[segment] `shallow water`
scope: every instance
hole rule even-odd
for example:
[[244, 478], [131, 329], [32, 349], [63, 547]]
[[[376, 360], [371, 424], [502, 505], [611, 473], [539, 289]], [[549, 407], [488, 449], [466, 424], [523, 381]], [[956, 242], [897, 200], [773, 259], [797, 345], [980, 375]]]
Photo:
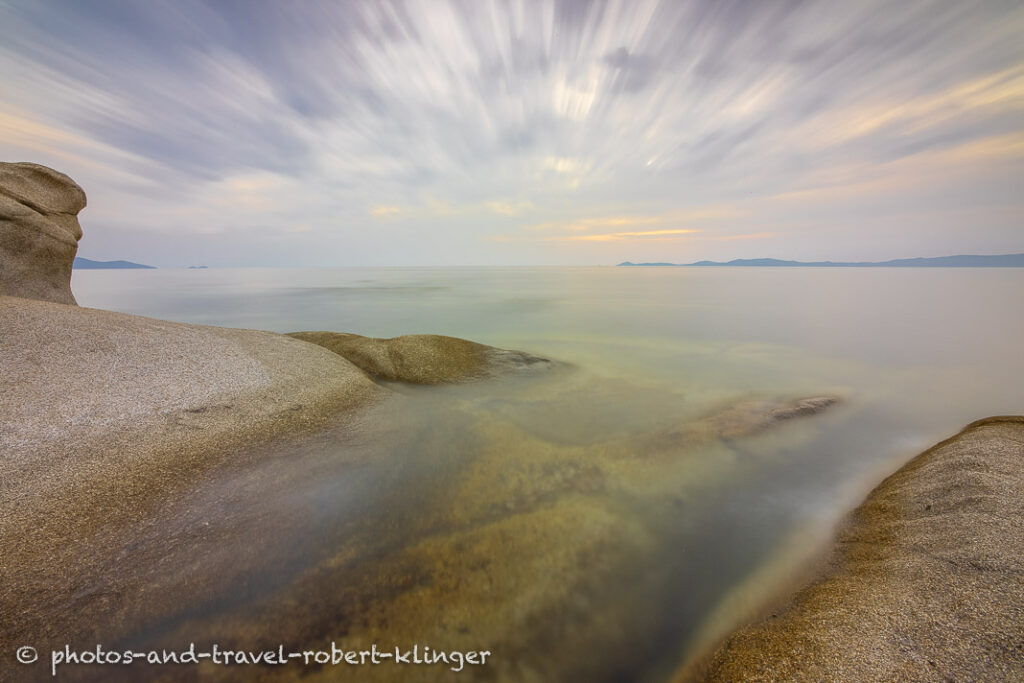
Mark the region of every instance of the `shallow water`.
[[[79, 304], [186, 322], [282, 331], [335, 330], [383, 337], [409, 333], [443, 333], [567, 361], [570, 367], [540, 376], [441, 388], [400, 388], [400, 398], [372, 410], [356, 433], [325, 435], [230, 481], [212, 481], [183, 504], [163, 533], [189, 528], [199, 517], [224, 527], [217, 548], [248, 547], [234, 562], [246, 570], [247, 581], [218, 588], [135, 636], [136, 641], [231, 633], [242, 639], [271, 639], [270, 627], [293, 639], [425, 637], [489, 648], [502, 654], [480, 678], [664, 679], [701, 636], [727, 625], [774, 586], [765, 578], [753, 591], [744, 582], [768, 565], [791, 569], [831, 523], [882, 477], [917, 452], [978, 417], [1024, 410], [1024, 318], [1019, 311], [1024, 269], [403, 268], [399, 269], [75, 271], [73, 285]], [[829, 395], [843, 396], [843, 405], [820, 417], [798, 420], [753, 438], [678, 445], [654, 454], [650, 438], [748, 396]]]

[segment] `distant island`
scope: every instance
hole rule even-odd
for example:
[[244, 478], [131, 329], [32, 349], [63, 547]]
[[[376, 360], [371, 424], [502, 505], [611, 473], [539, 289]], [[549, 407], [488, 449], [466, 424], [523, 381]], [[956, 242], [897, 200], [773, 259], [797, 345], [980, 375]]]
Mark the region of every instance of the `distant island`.
[[743, 266], [750, 267], [1024, 267], [1024, 253], [996, 255], [960, 255], [930, 258], [917, 258], [897, 259], [880, 262], [836, 262], [830, 261], [806, 262], [768, 258], [754, 259], [736, 259], [728, 262], [702, 261], [685, 264], [679, 264], [663, 262], [635, 263], [628, 261], [617, 264], [619, 266], [653, 266], [698, 267], [712, 266], [729, 267]]
[[75, 256], [73, 263], [73, 269], [154, 269], [154, 266], [140, 264], [122, 260], [106, 261], [97, 261]]

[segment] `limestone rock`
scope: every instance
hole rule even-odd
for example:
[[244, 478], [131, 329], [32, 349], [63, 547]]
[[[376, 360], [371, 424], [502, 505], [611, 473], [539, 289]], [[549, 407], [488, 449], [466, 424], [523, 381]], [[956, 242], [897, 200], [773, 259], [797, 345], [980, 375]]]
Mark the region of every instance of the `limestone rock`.
[[14, 163], [0, 162], [0, 294], [67, 304], [76, 304], [70, 285], [73, 262], [82, 233], [76, 214], [86, 205], [86, 194], [71, 178], [48, 167], [26, 162]]

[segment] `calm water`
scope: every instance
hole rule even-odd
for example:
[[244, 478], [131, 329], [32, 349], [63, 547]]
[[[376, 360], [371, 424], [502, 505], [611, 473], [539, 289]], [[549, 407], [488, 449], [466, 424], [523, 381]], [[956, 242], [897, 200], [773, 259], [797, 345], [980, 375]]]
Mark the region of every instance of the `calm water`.
[[[185, 322], [280, 331], [333, 330], [383, 337], [409, 333], [441, 333], [560, 359], [573, 367], [547, 376], [452, 387], [407, 389], [362, 436], [329, 435], [290, 454], [288, 470], [253, 477], [253, 482], [214, 482], [189, 503], [188, 510], [212, 508], [239, 527], [271, 515], [289, 530], [287, 544], [269, 539], [249, 568], [260, 580], [216, 594], [174, 616], [147, 637], [200, 623], [214, 633], [242, 620], [258, 625], [269, 613], [307, 625], [295, 632], [321, 637], [340, 627], [294, 607], [296, 593], [345, 607], [358, 602], [366, 619], [344, 632], [417, 637], [458, 612], [458, 634], [476, 634], [503, 655], [488, 675], [522, 680], [585, 675], [591, 679], [664, 679], [691, 649], [733, 623], [795, 568], [834, 522], [881, 478], [917, 452], [980, 416], [1024, 412], [1024, 315], [1020, 314], [1024, 269], [546, 268], [255, 269], [75, 271], [73, 285], [79, 304]], [[679, 446], [672, 456], [647, 457], [649, 438], [744, 398], [827, 394], [842, 396], [842, 407], [755, 438]], [[378, 596], [379, 580], [413, 564], [421, 576], [430, 556], [445, 558], [448, 574], [432, 571], [420, 588]], [[278, 592], [283, 602], [252, 607], [253, 595]], [[474, 553], [501, 566], [484, 571], [469, 565]], [[504, 598], [483, 598], [482, 578]], [[521, 596], [516, 609], [506, 609], [510, 594]]]

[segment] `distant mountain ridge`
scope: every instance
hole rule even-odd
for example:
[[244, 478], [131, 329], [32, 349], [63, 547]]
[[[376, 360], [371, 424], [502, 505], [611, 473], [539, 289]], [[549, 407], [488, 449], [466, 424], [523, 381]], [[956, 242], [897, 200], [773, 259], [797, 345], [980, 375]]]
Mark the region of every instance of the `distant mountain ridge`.
[[634, 263], [628, 261], [617, 264], [619, 266], [662, 266], [685, 267], [839, 267], [1024, 267], [1024, 253], [995, 255], [962, 255], [928, 258], [915, 258], [897, 259], [880, 262], [836, 262], [830, 261], [806, 262], [768, 258], [754, 259], [736, 259], [728, 262], [702, 261], [685, 264], [677, 264], [664, 262]]
[[97, 261], [75, 256], [73, 263], [73, 269], [155, 269], [154, 266], [140, 264], [122, 260], [106, 261]]

